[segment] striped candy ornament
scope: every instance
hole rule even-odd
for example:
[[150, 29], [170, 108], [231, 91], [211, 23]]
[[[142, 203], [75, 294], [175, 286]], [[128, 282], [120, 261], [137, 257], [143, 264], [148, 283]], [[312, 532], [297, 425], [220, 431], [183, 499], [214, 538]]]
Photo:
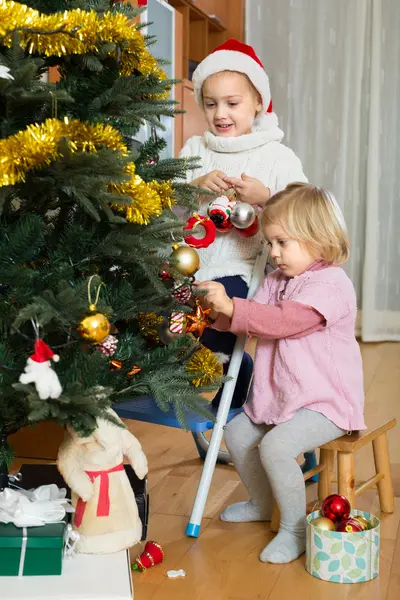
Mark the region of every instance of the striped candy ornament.
[[184, 333], [185, 327], [186, 318], [185, 317], [185, 313], [177, 311], [171, 313], [169, 320], [169, 330], [173, 333], [180, 334]]

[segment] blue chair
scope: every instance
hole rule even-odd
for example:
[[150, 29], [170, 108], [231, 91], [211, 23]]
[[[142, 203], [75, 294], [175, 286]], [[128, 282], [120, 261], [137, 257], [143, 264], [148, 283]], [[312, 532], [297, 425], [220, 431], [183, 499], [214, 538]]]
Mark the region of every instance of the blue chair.
[[[153, 398], [149, 396], [144, 396], [133, 400], [117, 403], [113, 408], [121, 418], [152, 423], [177, 428], [181, 428], [172, 407], [166, 412], [160, 409]], [[211, 413], [208, 418], [204, 415], [200, 415], [194, 411], [187, 411], [186, 416], [188, 425], [199, 453], [200, 458], [205, 459], [209, 445], [209, 441], [205, 434], [213, 428], [217, 411], [209, 402], [204, 401], [201, 406]], [[217, 461], [223, 464], [227, 464], [231, 462], [229, 453], [225, 450], [220, 449], [218, 453]], [[238, 408], [229, 410], [227, 423], [244, 409]]]

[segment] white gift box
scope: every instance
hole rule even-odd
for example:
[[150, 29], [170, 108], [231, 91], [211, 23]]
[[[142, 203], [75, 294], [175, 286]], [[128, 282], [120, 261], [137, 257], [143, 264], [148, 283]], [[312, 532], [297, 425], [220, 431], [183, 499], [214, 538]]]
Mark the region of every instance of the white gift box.
[[131, 574], [130, 556], [127, 550], [116, 553], [105, 555], [92, 555], [78, 554], [69, 559], [65, 559], [63, 565], [63, 572], [61, 576], [10, 577], [1, 577], [1, 583], [0, 594], [1, 600], [132, 600], [134, 595]]

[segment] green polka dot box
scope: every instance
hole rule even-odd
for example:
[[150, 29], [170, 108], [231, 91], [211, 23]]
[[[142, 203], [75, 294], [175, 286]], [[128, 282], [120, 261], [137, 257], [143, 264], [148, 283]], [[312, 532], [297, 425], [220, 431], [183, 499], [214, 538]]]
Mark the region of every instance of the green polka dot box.
[[372, 525], [371, 529], [355, 533], [345, 533], [333, 531], [327, 531], [316, 528], [310, 522], [321, 515], [320, 511], [313, 512], [307, 516], [306, 564], [306, 569], [312, 576], [324, 580], [337, 583], [359, 583], [368, 581], [377, 577], [379, 573], [380, 539], [380, 520], [369, 513], [352, 509], [351, 514], [365, 517]]

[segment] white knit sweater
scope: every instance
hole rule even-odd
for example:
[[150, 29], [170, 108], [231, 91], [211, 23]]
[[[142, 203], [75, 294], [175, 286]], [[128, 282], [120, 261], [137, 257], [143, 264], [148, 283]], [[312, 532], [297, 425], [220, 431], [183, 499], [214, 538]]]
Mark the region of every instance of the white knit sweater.
[[[187, 141], [180, 154], [181, 157], [200, 157], [201, 168], [188, 172], [188, 182], [214, 170], [219, 170], [232, 177], [240, 178], [242, 173], [260, 180], [273, 194], [285, 188], [288, 183], [296, 181], [308, 182], [303, 172], [301, 163], [293, 151], [280, 143], [283, 135], [279, 127], [271, 129], [258, 130], [246, 135], [230, 138], [219, 137], [207, 131], [203, 137], [195, 136]], [[200, 258], [200, 269], [196, 274], [196, 279], [200, 281], [211, 280], [226, 276], [240, 275], [247, 283], [249, 283], [258, 250], [262, 241], [261, 233], [249, 238], [241, 237], [234, 228], [226, 233], [217, 233], [216, 241], [207, 248], [198, 250]], [[200, 206], [199, 213], [203, 215], [207, 214], [207, 207], [212, 197], [208, 197]]]

